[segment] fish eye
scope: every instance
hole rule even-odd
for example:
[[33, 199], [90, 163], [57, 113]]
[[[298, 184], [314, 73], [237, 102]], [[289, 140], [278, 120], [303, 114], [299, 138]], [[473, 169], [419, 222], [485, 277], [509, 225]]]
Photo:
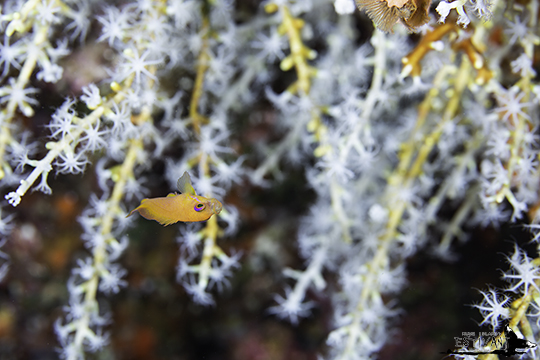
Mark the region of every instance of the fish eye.
[[195, 211], [202, 211], [204, 209], [205, 205], [201, 203], [198, 203], [194, 208]]

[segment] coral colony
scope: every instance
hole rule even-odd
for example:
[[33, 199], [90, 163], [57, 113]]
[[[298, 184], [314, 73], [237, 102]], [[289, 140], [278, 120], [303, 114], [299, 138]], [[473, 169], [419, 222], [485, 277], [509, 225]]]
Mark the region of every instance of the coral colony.
[[[305, 213], [298, 214], [297, 231], [287, 241], [295, 244], [304, 263], [298, 269], [284, 269], [283, 289], [267, 311], [296, 325], [318, 305], [307, 293], [324, 291], [332, 306], [331, 328], [322, 357], [329, 359], [372, 359], [389, 340], [392, 327], [388, 321], [400, 311], [394, 300], [407, 282], [406, 260], [423, 248], [444, 259], [460, 257], [453, 245], [471, 229], [518, 221], [529, 225], [533, 243], [540, 241], [539, 154], [539, 0], [405, 0], [282, 0], [245, 3], [229, 0], [146, 0], [113, 2], [97, 0], [4, 0], [0, 13], [0, 183], [5, 199], [1, 208], [0, 276], [5, 284], [12, 280], [9, 240], [23, 222], [18, 216], [31, 191], [51, 195], [53, 184], [69, 174], [93, 180], [86, 206], [78, 216], [84, 252], [76, 253], [63, 309], [53, 326], [57, 337], [56, 349], [62, 359], [81, 359], [111, 346], [111, 323], [116, 318], [107, 305], [108, 297], [130, 288], [121, 255], [130, 245], [129, 231], [146, 219], [125, 216], [144, 198], [165, 197], [175, 190], [177, 180], [187, 171], [200, 197], [219, 199], [224, 206], [197, 223], [170, 225], [178, 234], [177, 280], [197, 305], [220, 304], [220, 291], [250, 259], [250, 252], [229, 251], [224, 245], [242, 227], [243, 215], [229, 199], [234, 189], [270, 189], [293, 172], [302, 171], [303, 186], [315, 195]], [[532, 257], [516, 244], [502, 276], [509, 284], [504, 288], [485, 287], [476, 305], [483, 317], [482, 324], [497, 330], [505, 320], [519, 336], [535, 343], [539, 342], [540, 257]], [[264, 134], [246, 146], [242, 128], [262, 126]], [[162, 188], [156, 193], [154, 167], [161, 167]], [[48, 103], [51, 91], [64, 102]], [[164, 219], [164, 209], [155, 210]]]

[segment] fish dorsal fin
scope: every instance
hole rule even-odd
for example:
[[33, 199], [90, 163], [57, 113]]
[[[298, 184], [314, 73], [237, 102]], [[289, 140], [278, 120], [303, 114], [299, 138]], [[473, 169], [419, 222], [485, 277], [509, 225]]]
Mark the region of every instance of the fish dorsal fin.
[[192, 185], [192, 183], [189, 175], [188, 172], [184, 172], [184, 174], [178, 179], [177, 183], [177, 187], [181, 194], [188, 194], [196, 196], [197, 195]]
[[166, 196], [169, 197], [173, 197], [179, 195], [176, 193], [170, 193]]

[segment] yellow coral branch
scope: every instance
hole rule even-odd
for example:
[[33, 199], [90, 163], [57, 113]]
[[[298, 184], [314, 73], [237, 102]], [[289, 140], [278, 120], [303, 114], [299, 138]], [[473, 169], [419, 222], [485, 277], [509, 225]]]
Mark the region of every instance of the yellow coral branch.
[[[123, 195], [127, 180], [133, 176], [133, 170], [136, 164], [137, 154], [142, 148], [142, 140], [139, 139], [131, 141], [125, 158], [120, 170], [120, 175], [115, 184], [111, 197], [108, 201], [107, 212], [98, 220], [101, 224], [99, 234], [103, 235], [105, 240], [94, 247], [92, 254], [95, 268], [98, 269], [104, 267], [104, 262], [107, 257], [107, 244], [116, 240], [111, 235], [114, 218], [121, 212], [119, 205]], [[93, 309], [98, 310], [98, 306], [96, 298], [100, 275], [98, 272], [94, 272], [89, 280], [82, 285], [85, 289], [84, 307], [88, 309]], [[85, 311], [83, 316], [78, 321], [79, 325], [74, 336], [74, 343], [76, 347], [82, 349], [84, 340], [87, 335], [85, 332], [89, 327], [91, 321], [92, 311]]]
[[[415, 161], [409, 166], [398, 166], [397, 170], [402, 169], [402, 175], [394, 174], [390, 176], [388, 193], [386, 197], [388, 202], [387, 208], [389, 212], [385, 233], [379, 238], [378, 245], [374, 256], [366, 265], [367, 273], [363, 278], [362, 290], [351, 323], [348, 327], [350, 332], [343, 354], [351, 354], [354, 349], [360, 335], [357, 330], [360, 326], [362, 310], [369, 307], [368, 302], [372, 299], [380, 299], [381, 295], [376, 284], [378, 274], [388, 265], [389, 259], [388, 252], [390, 245], [397, 236], [397, 229], [400, 223], [407, 204], [396, 192], [400, 189], [410, 189], [416, 179], [420, 175], [422, 167], [441, 134], [445, 125], [454, 118], [458, 108], [462, 93], [469, 81], [470, 71], [471, 66], [467, 59], [463, 56], [461, 64], [454, 86], [453, 94], [447, 105], [443, 117], [432, 132], [424, 137], [417, 154]], [[409, 162], [412, 157], [407, 157], [400, 160]], [[391, 178], [393, 183], [390, 183]]]
[[287, 89], [292, 93], [297, 93], [299, 90], [307, 95], [309, 93], [311, 85], [311, 79], [317, 71], [307, 63], [307, 60], [313, 60], [316, 56], [316, 52], [304, 45], [301, 36], [301, 30], [304, 25], [304, 21], [291, 15], [289, 8], [285, 5], [277, 5], [272, 3], [266, 6], [265, 10], [270, 13], [280, 10], [282, 17], [282, 22], [278, 29], [278, 33], [282, 35], [287, 34], [290, 48], [291, 54], [283, 59], [280, 64], [280, 68], [284, 71], [288, 71], [294, 66], [299, 79]]
[[203, 16], [201, 32], [202, 43], [197, 62], [197, 69], [195, 82], [190, 103], [189, 115], [196, 133], [199, 135], [201, 124], [208, 122], [208, 119], [199, 113], [198, 109], [199, 103], [203, 93], [204, 87], [204, 78], [208, 69], [210, 57], [208, 53], [209, 49], [209, 41], [210, 25], [207, 17]]

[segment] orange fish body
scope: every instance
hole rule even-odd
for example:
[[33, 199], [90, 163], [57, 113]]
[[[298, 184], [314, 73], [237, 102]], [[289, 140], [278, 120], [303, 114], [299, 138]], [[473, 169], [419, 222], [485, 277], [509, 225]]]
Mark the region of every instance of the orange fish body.
[[189, 175], [186, 171], [183, 176], [178, 180], [178, 187], [182, 194], [170, 194], [166, 197], [151, 198], [142, 200], [140, 205], [129, 213], [127, 217], [131, 216], [137, 210], [140, 215], [149, 220], [155, 220], [165, 226], [179, 222], [196, 222], [208, 220], [212, 215], [221, 213], [222, 208], [222, 204], [217, 200], [213, 198], [205, 198], [196, 194], [191, 184]]

